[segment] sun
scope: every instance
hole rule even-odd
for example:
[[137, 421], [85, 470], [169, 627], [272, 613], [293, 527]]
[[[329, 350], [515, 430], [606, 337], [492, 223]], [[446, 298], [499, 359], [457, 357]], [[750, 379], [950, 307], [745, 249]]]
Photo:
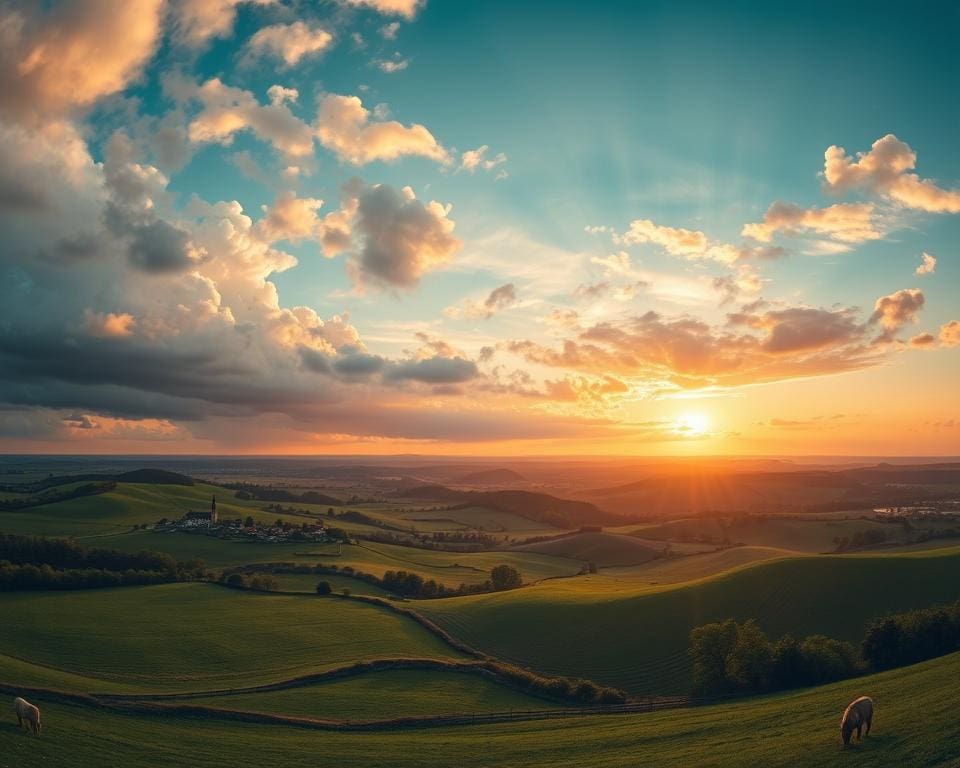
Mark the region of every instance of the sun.
[[710, 425], [708, 417], [703, 412], [685, 412], [677, 417], [674, 423], [673, 429], [677, 434], [694, 437], [703, 435], [709, 432]]

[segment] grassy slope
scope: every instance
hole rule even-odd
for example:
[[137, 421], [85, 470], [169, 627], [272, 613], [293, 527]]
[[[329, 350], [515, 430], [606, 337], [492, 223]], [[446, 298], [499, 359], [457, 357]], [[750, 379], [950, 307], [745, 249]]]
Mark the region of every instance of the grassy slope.
[[580, 675], [639, 694], [686, 693], [690, 687], [690, 667], [687, 652], [689, 630], [695, 626], [732, 617], [741, 620], [755, 617], [770, 635], [819, 633], [859, 642], [868, 620], [883, 613], [960, 599], [960, 548], [916, 555], [803, 557], [774, 560], [692, 583], [664, 587], [656, 592], [642, 586], [637, 593], [598, 595], [588, 581], [566, 580], [510, 592], [419, 603], [417, 608], [460, 639], [488, 653], [549, 674]]
[[[719, 542], [727, 535], [732, 542], [789, 549], [801, 552], [819, 553], [833, 551], [835, 547], [834, 538], [848, 536], [867, 530], [881, 530], [894, 540], [903, 540], [904, 532], [900, 526], [859, 519], [837, 519], [819, 515], [804, 519], [777, 517], [739, 521], [725, 530], [716, 518], [686, 519], [638, 527], [634, 529], [643, 536], [655, 539], [669, 539], [686, 534], [694, 536], [706, 535]], [[932, 524], [928, 527], [938, 527]]]
[[513, 690], [479, 675], [432, 670], [385, 670], [318, 684], [276, 691], [188, 699], [188, 703], [214, 707], [299, 716], [347, 720], [369, 720], [444, 714], [498, 712], [513, 710], [539, 710], [556, 708], [557, 704]]
[[570, 535], [551, 540], [517, 547], [518, 551], [533, 552], [593, 562], [603, 567], [636, 565], [648, 562], [660, 556], [663, 546], [656, 548], [649, 546], [637, 538], [617, 534], [598, 532], [589, 532]]
[[55, 593], [7, 593], [0, 596], [0, 647], [6, 655], [100, 679], [99, 690], [127, 690], [131, 685], [146, 690], [201, 690], [281, 680], [343, 665], [354, 661], [387, 657], [459, 658], [459, 654], [412, 621], [383, 608], [331, 598], [256, 594], [234, 591], [212, 585], [176, 584], [150, 587]]
[[[44, 736], [38, 739], [18, 733], [10, 717], [0, 723], [0, 766], [23, 768], [52, 765], [99, 768], [107, 762], [129, 768], [145, 768], [160, 765], [189, 765], [199, 768], [250, 768], [271, 765], [311, 768], [319, 762], [344, 768], [450, 768], [569, 768], [586, 765], [603, 768], [639, 765], [673, 768], [727, 766], [787, 766], [864, 768], [881, 765], [952, 767], [960, 761], [960, 720], [956, 717], [955, 682], [960, 676], [960, 653], [924, 664], [824, 687], [710, 707], [636, 715], [562, 719], [485, 726], [377, 732], [314, 732], [293, 728], [171, 718], [124, 716], [70, 706], [40, 703], [44, 713]], [[877, 709], [872, 737], [843, 751], [837, 744], [837, 726], [843, 706], [862, 692], [873, 696]]]

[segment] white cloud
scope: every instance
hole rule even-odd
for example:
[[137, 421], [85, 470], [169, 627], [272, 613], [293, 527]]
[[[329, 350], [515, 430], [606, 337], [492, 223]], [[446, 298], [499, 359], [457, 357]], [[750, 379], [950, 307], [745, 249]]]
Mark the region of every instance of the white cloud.
[[742, 235], [764, 243], [769, 243], [778, 232], [796, 236], [811, 232], [847, 244], [879, 239], [882, 235], [874, 216], [874, 206], [869, 203], [842, 203], [823, 208], [804, 208], [790, 203], [776, 202], [767, 209], [762, 222], [745, 224], [742, 230]]
[[876, 194], [906, 208], [939, 213], [960, 213], [960, 190], [950, 190], [939, 187], [932, 180], [919, 178], [918, 174], [910, 173], [916, 166], [917, 153], [891, 133], [873, 142], [870, 151], [857, 153], [856, 159], [846, 155], [845, 150], [837, 145], [826, 149], [823, 176], [827, 190], [837, 194], [852, 190], [861, 190]]
[[937, 263], [937, 259], [933, 256], [923, 251], [922, 256], [922, 263], [915, 269], [915, 274], [919, 276], [929, 275], [934, 273]]
[[290, 24], [278, 24], [262, 28], [255, 33], [248, 43], [249, 52], [254, 56], [269, 55], [282, 61], [287, 68], [295, 66], [304, 58], [314, 58], [320, 56], [330, 48], [334, 39], [331, 33], [316, 25], [310, 26], [302, 21], [297, 21]]
[[185, 96], [199, 101], [203, 106], [203, 110], [188, 123], [188, 136], [193, 143], [214, 142], [226, 145], [231, 144], [235, 134], [243, 130], [250, 129], [260, 138], [270, 143], [283, 155], [294, 158], [306, 157], [313, 154], [313, 135], [309, 126], [294, 115], [284, 102], [293, 89], [274, 90], [281, 86], [273, 86], [270, 90], [271, 104], [261, 105], [251, 92], [226, 85], [217, 78], [213, 78], [198, 86], [189, 83], [183, 86]]
[[[458, 170], [461, 170], [472, 174], [479, 169], [488, 172], [492, 171], [507, 162], [507, 157], [505, 153], [499, 153], [492, 157], [486, 157], [489, 147], [485, 144], [476, 149], [463, 152], [461, 156], [461, 162]], [[501, 168], [496, 175], [498, 179], [504, 178], [508, 175], [505, 170]]]
[[316, 135], [323, 146], [332, 151], [342, 160], [355, 165], [363, 165], [376, 160], [392, 161], [404, 156], [422, 156], [443, 163], [449, 162], [448, 154], [424, 125], [414, 124], [405, 126], [396, 121], [372, 121], [370, 111], [364, 108], [359, 97], [330, 94], [321, 98], [316, 125]]
[[413, 19], [420, 7], [425, 4], [425, 0], [345, 0], [350, 5], [370, 8], [384, 15], [399, 16], [409, 20]]

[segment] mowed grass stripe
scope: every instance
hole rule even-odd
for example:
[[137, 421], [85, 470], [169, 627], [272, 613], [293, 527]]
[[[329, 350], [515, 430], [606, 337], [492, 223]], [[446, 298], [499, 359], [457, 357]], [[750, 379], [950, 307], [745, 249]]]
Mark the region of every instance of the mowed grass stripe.
[[459, 653], [412, 620], [382, 607], [332, 598], [247, 593], [204, 584], [175, 584], [159, 586], [78, 592], [10, 593], [0, 595], [0, 646], [17, 658], [104, 681], [102, 690], [122, 692], [135, 685], [143, 690], [199, 690], [257, 684], [322, 671], [353, 662], [381, 658], [464, 658]]
[[684, 655], [692, 627], [728, 618], [757, 620], [770, 635], [820, 633], [858, 643], [869, 620], [885, 613], [960, 599], [960, 551], [953, 549], [920, 555], [875, 556], [869, 557], [812, 556], [774, 560], [685, 585], [672, 585], [655, 592], [599, 597], [586, 584], [582, 595], [568, 588], [561, 596], [545, 585], [504, 593], [417, 603], [417, 609], [459, 639], [484, 652], [545, 673], [586, 677], [605, 684], [624, 688], [635, 695], [686, 694], [691, 686], [689, 662]]

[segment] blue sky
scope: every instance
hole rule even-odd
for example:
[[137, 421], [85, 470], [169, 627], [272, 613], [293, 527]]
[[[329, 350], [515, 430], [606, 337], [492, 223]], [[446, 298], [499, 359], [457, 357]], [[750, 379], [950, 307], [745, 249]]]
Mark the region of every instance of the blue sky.
[[[93, 382], [17, 357], [0, 403], [12, 447], [48, 449], [82, 439], [96, 446], [170, 450], [175, 440], [199, 450], [219, 450], [243, 434], [241, 450], [567, 451], [772, 452], [895, 452], [910, 428], [909, 453], [950, 453], [956, 399], [940, 397], [957, 374], [960, 201], [956, 40], [960, 11], [953, 3], [633, 3], [227, 0], [63, 0], [41, 7], [17, 2], [5, 13], [9, 35], [3, 75], [14, 93], [0, 114], [17, 147], [44, 144], [33, 173], [45, 180], [52, 131], [72, 131], [91, 210], [11, 208], [9, 229], [20, 237], [6, 267], [54, 297], [60, 284], [80, 287], [30, 328], [48, 344], [92, 345], [105, 358], [139, 353], [163, 369], [171, 360], [212, 359], [235, 348], [249, 366], [242, 396], [225, 394], [235, 385], [143, 382], [122, 368]], [[96, 258], [48, 268], [46, 250], [82, 236], [96, 242]], [[363, 127], [393, 132], [384, 139], [342, 128], [348, 96], [363, 102]], [[6, 328], [24, 330], [21, 306], [38, 306], [39, 289], [11, 294]], [[243, 243], [224, 229], [245, 226], [217, 202], [238, 202], [251, 227]], [[391, 429], [349, 418], [373, 405]], [[29, 234], [44, 229], [44, 214], [58, 220], [46, 245]], [[823, 154], [840, 146], [836, 175], [826, 174]], [[346, 414], [331, 428], [324, 419], [335, 402]], [[349, 231], [333, 246], [331, 214]], [[107, 393], [120, 389], [125, 407], [112, 406]], [[475, 167], [465, 153], [487, 148]], [[10, 176], [32, 172], [9, 160]], [[125, 22], [129, 41], [109, 26]], [[918, 273], [925, 252], [936, 264]], [[843, 423], [824, 434], [822, 419]]]

